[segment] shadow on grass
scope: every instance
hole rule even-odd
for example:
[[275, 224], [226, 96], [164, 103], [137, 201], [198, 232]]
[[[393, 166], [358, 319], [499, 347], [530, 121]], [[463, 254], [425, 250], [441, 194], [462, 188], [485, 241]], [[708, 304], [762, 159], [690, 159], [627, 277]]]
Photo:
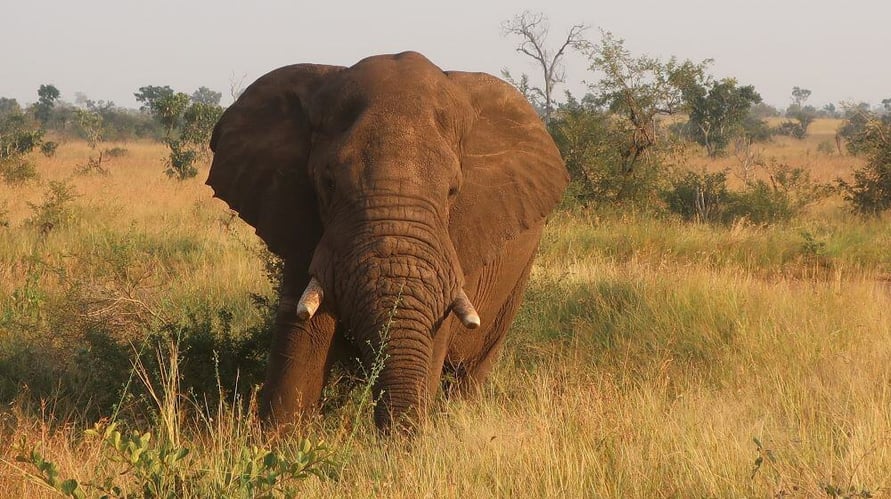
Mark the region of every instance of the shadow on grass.
[[[28, 329], [20, 328], [17, 334], [7, 325], [0, 324], [0, 330], [8, 333], [0, 336], [0, 404], [45, 412], [48, 405], [60, 421], [74, 415], [87, 422], [116, 413], [129, 413], [137, 418], [144, 417], [152, 406], [144, 387], [134, 373], [134, 363], [140, 363], [152, 379], [161, 379], [161, 370], [169, 365], [170, 359], [160, 358], [158, 353], [171, 339], [178, 343], [180, 355], [179, 365], [181, 393], [190, 394], [193, 399], [214, 407], [221, 397], [248, 401], [250, 393], [263, 379], [273, 314], [269, 311], [260, 322], [235, 331], [232, 324], [232, 314], [225, 310], [204, 310], [189, 313], [176, 323], [149, 328], [139, 342], [122, 340], [120, 331], [101, 323], [73, 323], [63, 330], [56, 327]], [[263, 307], [273, 310], [275, 304], [261, 303]]]

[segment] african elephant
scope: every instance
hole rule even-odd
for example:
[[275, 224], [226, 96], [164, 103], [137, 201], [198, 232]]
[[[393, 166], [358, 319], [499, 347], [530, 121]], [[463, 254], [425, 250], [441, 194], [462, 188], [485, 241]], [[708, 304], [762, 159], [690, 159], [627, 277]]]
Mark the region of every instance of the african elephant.
[[353, 354], [365, 364], [384, 361], [372, 389], [377, 401], [374, 414], [378, 429], [409, 428], [423, 417], [446, 369], [464, 392], [488, 375], [519, 305], [546, 218], [563, 193], [569, 177], [558, 151], [535, 111], [515, 88], [488, 74], [444, 71], [416, 52], [367, 57], [350, 68], [302, 63], [276, 69], [253, 82], [217, 122], [211, 141], [214, 158], [207, 182], [284, 262], [280, 301], [261, 401], [264, 416], [276, 423], [290, 423], [317, 404], [332, 362]]

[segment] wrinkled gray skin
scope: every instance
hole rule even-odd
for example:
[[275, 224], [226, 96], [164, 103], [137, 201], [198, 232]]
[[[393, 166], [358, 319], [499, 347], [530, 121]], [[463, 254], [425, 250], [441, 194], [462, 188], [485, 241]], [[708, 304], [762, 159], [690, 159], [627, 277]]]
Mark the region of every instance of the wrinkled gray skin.
[[[417, 52], [369, 57], [349, 68], [308, 64], [286, 66], [261, 77], [222, 115], [210, 142], [215, 154], [208, 183], [285, 262], [285, 275], [262, 403], [265, 416], [277, 423], [291, 423], [317, 405], [332, 363], [355, 353], [369, 366], [383, 353], [384, 365], [374, 386], [376, 425], [383, 430], [411, 426], [422, 418], [445, 369], [453, 374], [461, 391], [477, 385], [489, 372], [520, 302], [545, 219], [559, 199], [569, 178], [557, 150], [534, 110], [512, 86], [483, 73], [444, 72]], [[324, 293], [320, 309], [307, 321], [297, 317], [298, 300], [312, 277], [316, 279]], [[482, 318], [480, 327], [469, 331], [453, 313], [462, 288]]]

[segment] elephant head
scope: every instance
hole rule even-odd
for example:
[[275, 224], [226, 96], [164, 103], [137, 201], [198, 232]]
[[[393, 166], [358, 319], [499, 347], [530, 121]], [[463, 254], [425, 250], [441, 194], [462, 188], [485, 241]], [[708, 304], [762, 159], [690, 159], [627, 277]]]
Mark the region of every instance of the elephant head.
[[508, 240], [542, 221], [558, 201], [568, 180], [561, 158], [539, 117], [519, 92], [501, 80], [483, 73], [445, 72], [416, 52], [368, 57], [349, 68], [309, 64], [286, 66], [260, 77], [223, 113], [210, 142], [215, 155], [207, 184], [252, 226], [270, 249], [305, 274], [306, 288], [296, 308], [301, 320], [310, 321], [319, 307], [328, 310], [362, 353], [364, 362], [372, 362], [382, 349], [385, 361], [374, 390], [384, 397], [376, 410], [376, 422], [382, 427], [424, 405], [431, 393], [427, 383], [433, 337], [448, 314], [454, 312], [469, 329], [481, 321], [463, 289], [465, 278], [493, 260]]

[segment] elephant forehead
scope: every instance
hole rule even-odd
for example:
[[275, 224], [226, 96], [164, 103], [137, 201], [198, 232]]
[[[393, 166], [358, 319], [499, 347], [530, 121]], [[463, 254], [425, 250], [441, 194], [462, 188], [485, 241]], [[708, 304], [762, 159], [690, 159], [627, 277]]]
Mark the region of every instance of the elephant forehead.
[[366, 59], [354, 66], [336, 74], [319, 90], [310, 106], [312, 121], [329, 130], [345, 130], [367, 112], [375, 113], [375, 118], [387, 123], [401, 122], [407, 125], [433, 124], [443, 132], [454, 137], [460, 136], [474, 110], [469, 98], [463, 90], [452, 82], [440, 69], [418, 54], [414, 56], [377, 56]]
[[343, 165], [362, 165], [365, 177], [374, 178], [387, 177], [422, 183], [450, 179], [440, 177], [440, 173], [447, 176], [453, 175], [460, 165], [456, 137], [450, 134], [446, 134], [436, 125], [429, 123], [416, 123], [397, 114], [391, 115], [384, 113], [370, 113], [357, 122], [350, 130], [343, 146], [336, 151], [338, 162]]

